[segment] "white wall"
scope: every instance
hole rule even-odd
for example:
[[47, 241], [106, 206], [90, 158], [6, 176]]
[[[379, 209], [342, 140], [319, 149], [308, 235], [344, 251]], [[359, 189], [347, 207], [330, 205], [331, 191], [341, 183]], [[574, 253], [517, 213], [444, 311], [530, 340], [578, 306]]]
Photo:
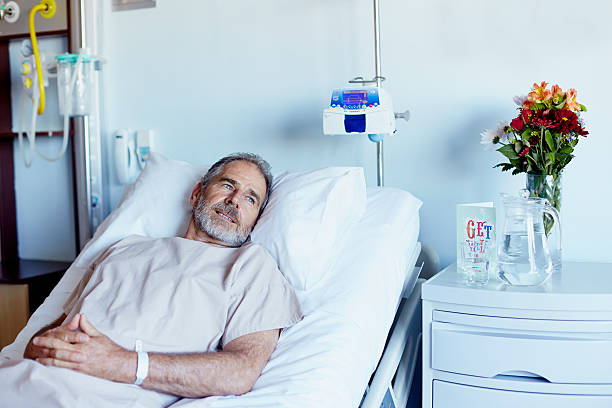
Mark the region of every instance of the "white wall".
[[[532, 83], [543, 80], [579, 90], [579, 100], [590, 109], [583, 117], [591, 134], [576, 149], [577, 158], [568, 166], [563, 183], [564, 259], [612, 262], [612, 251], [608, 251], [608, 230], [612, 229], [612, 216], [606, 213], [612, 194], [604, 175], [611, 171], [607, 153], [612, 150], [612, 141], [607, 135], [607, 109], [609, 105], [612, 32], [607, 27], [612, 4], [592, 1], [579, 4], [570, 0], [510, 1], [381, 0], [382, 71], [397, 111], [411, 110], [410, 122], [398, 122], [398, 133], [385, 141], [386, 185], [409, 190], [423, 200], [421, 240], [433, 246], [440, 254], [443, 266], [454, 260], [456, 203], [493, 200], [499, 191], [514, 192], [524, 183], [524, 175], [511, 176], [491, 167], [502, 160], [501, 154], [481, 150], [479, 132], [515, 115], [514, 95], [527, 93]], [[209, 163], [232, 151], [253, 151], [264, 155], [276, 170], [312, 168], [331, 165], [365, 166], [370, 186], [376, 183], [375, 145], [362, 136], [332, 137], [322, 135], [321, 116], [334, 87], [346, 86], [346, 81], [356, 75], [373, 76], [372, 4], [371, 0], [316, 0], [274, 1], [184, 0], [180, 2], [159, 1], [156, 8], [111, 13], [110, 2], [103, 4], [104, 97], [105, 161], [111, 208], [122, 195], [109, 159], [111, 133], [118, 128], [154, 128], [157, 134], [156, 149], [167, 156], [195, 163]]]

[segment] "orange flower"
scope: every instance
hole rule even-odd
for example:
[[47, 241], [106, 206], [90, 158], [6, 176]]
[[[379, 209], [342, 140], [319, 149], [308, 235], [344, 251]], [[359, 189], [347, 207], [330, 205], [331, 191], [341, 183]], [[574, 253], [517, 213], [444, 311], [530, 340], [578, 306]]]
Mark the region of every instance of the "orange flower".
[[548, 100], [552, 98], [552, 94], [550, 90], [546, 89], [548, 82], [542, 81], [540, 86], [536, 83], [533, 84], [533, 91], [528, 94], [528, 100], [535, 103], [541, 103]]
[[574, 88], [570, 89], [565, 93], [566, 97], [566, 103], [564, 107], [564, 108], [574, 112], [576, 111], [580, 111], [581, 109], [580, 105], [576, 100], [577, 95], [577, 91]]
[[563, 93], [562, 89], [556, 84], [552, 86], [551, 91], [552, 96], [554, 104], [559, 104], [562, 100], [564, 96], [564, 91]]
[[531, 109], [533, 107], [534, 103], [528, 99], [526, 99], [521, 108], [521, 109], [526, 110]]

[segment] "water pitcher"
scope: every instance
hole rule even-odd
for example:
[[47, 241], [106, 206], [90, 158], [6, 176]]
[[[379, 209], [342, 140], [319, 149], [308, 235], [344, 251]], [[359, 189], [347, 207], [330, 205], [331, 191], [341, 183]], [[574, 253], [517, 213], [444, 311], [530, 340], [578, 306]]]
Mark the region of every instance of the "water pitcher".
[[[505, 211], [505, 218], [501, 238], [501, 244], [498, 248], [498, 261], [499, 277], [506, 283], [510, 285], [527, 286], [538, 285], [544, 282], [551, 274], [553, 267], [551, 255], [561, 248], [561, 233], [558, 212], [543, 199], [529, 196], [528, 190], [522, 190], [519, 196], [502, 195]], [[556, 239], [552, 243], [547, 238], [543, 221], [544, 212], [550, 214], [554, 220], [554, 228], [559, 228], [559, 233], [550, 235]]]

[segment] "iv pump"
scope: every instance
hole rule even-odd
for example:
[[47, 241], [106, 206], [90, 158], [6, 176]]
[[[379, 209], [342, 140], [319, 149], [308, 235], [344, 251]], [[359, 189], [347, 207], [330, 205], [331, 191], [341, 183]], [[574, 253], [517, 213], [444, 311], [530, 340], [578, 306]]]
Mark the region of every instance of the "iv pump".
[[[52, 18], [55, 12], [55, 0], [42, 0], [39, 5], [32, 8], [29, 15], [30, 41], [24, 41], [21, 50], [23, 57], [21, 64], [21, 77], [24, 88], [20, 110], [18, 138], [21, 154], [27, 168], [31, 166], [35, 150], [44, 159], [50, 161], [59, 160], [64, 154], [67, 148], [71, 116], [84, 116], [89, 115], [92, 103], [90, 90], [92, 85], [94, 68], [98, 58], [86, 54], [85, 50], [80, 50], [78, 54], [62, 54], [54, 56], [44, 51], [39, 51], [34, 24], [35, 16], [38, 11], [45, 18]], [[59, 111], [63, 118], [63, 137], [60, 152], [54, 157], [47, 156], [39, 151], [35, 144], [37, 115], [43, 115], [46, 104], [46, 97], [45, 88], [49, 86], [49, 78], [57, 78]], [[32, 111], [27, 132], [27, 137], [29, 144], [29, 154], [26, 154], [23, 138], [25, 126], [24, 121], [27, 99], [32, 101]]]

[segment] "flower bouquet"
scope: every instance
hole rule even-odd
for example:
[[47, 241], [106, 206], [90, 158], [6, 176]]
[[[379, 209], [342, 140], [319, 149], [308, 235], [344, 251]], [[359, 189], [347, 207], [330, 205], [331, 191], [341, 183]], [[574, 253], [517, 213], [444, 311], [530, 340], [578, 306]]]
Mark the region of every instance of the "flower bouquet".
[[[508, 162], [499, 163], [494, 167], [501, 167], [502, 171], [512, 170], [512, 174], [527, 173], [527, 187], [534, 196], [548, 199], [551, 205], [560, 211], [560, 177], [563, 170], [574, 156], [574, 150], [579, 141], [579, 137], [588, 135], [579, 113], [586, 111], [586, 107], [576, 101], [577, 93], [574, 88], [564, 92], [557, 84], [548, 89], [546, 82], [534, 83], [531, 92], [525, 97], [515, 97], [514, 100], [518, 107], [519, 114], [508, 124], [503, 121], [495, 131], [487, 130], [481, 133], [481, 143], [488, 149], [492, 149], [496, 145], [502, 145], [496, 150], [507, 158]], [[552, 226], [550, 220], [546, 226], [547, 233]]]

